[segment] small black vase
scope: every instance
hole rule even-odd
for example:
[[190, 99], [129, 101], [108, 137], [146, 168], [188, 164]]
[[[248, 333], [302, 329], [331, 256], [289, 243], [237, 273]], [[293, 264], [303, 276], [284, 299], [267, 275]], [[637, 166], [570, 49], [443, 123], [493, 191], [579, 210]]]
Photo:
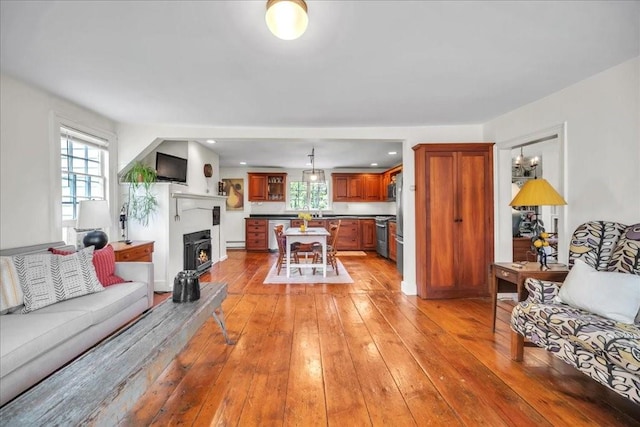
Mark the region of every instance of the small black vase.
[[197, 300], [200, 298], [200, 292], [199, 279], [196, 270], [186, 270], [178, 273], [174, 280], [173, 295], [173, 302], [189, 302]]

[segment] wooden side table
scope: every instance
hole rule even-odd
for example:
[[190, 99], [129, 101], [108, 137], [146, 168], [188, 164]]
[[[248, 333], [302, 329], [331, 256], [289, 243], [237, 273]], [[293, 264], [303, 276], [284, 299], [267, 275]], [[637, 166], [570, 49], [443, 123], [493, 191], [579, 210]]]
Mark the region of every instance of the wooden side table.
[[116, 242], [109, 242], [114, 249], [116, 262], [152, 262], [154, 247], [154, 241], [132, 241], [129, 245], [121, 241]]
[[559, 282], [563, 282], [569, 271], [566, 265], [562, 264], [550, 264], [550, 270], [541, 270], [539, 262], [532, 262], [524, 264], [520, 263], [521, 268], [516, 267], [514, 263], [495, 263], [491, 265], [490, 272], [490, 282], [492, 298], [492, 308], [493, 312], [492, 329], [495, 333], [497, 302], [497, 294], [502, 291], [512, 291], [515, 287], [518, 297], [518, 301], [523, 301], [528, 295], [524, 283], [527, 278], [534, 278], [538, 279]]

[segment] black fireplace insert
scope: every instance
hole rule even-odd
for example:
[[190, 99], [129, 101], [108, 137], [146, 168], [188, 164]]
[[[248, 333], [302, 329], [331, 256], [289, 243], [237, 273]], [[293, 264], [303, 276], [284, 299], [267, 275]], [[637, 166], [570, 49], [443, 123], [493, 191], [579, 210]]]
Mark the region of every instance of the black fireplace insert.
[[195, 270], [200, 275], [209, 269], [212, 265], [211, 254], [211, 233], [209, 229], [183, 235], [184, 247], [184, 270]]

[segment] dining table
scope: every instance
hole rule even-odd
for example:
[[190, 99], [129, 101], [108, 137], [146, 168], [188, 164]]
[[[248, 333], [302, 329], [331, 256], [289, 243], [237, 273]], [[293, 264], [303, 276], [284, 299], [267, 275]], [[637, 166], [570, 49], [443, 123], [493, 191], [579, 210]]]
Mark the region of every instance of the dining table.
[[[327, 271], [327, 265], [326, 261], [327, 253], [327, 237], [331, 234], [324, 227], [308, 227], [305, 231], [301, 231], [299, 227], [289, 227], [284, 232], [286, 240], [287, 263], [286, 268], [286, 274], [289, 279], [291, 268], [322, 268], [323, 273], [323, 277], [326, 277]], [[312, 263], [291, 263], [291, 245], [296, 242], [304, 244], [319, 243], [322, 248], [322, 264]]]

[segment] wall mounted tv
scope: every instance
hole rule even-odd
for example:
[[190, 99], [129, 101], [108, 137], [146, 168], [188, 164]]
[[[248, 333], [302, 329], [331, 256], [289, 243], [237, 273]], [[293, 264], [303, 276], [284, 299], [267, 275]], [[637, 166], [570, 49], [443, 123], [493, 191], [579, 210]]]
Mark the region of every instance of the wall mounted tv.
[[158, 181], [167, 181], [185, 183], [187, 182], [187, 159], [182, 158], [159, 152], [156, 152], [156, 168]]

